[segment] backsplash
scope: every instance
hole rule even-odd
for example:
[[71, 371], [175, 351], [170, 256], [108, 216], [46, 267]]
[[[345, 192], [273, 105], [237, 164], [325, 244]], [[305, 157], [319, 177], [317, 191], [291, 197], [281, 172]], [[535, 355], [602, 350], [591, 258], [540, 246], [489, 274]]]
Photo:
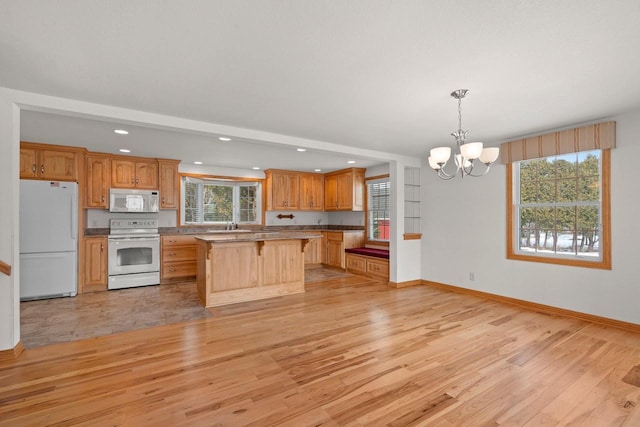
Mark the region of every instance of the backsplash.
[[[329, 225], [346, 226], [364, 226], [364, 212], [353, 212], [349, 211], [341, 212], [319, 212], [297, 211], [267, 211], [265, 217], [265, 226], [293, 226], [300, 225], [325, 226]], [[158, 219], [159, 227], [177, 227], [176, 211], [172, 210], [162, 210], [158, 213], [118, 213], [112, 212], [102, 209], [88, 209], [86, 217], [87, 227], [89, 229], [109, 228], [109, 221], [113, 218], [139, 218]], [[281, 219], [277, 218], [278, 213], [286, 215], [293, 214], [293, 219], [285, 218]]]
[[109, 222], [111, 218], [119, 219], [133, 218], [150, 219], [158, 219], [158, 223], [159, 227], [176, 227], [176, 210], [162, 210], [158, 213], [124, 213], [112, 212], [102, 209], [88, 209], [86, 217], [87, 224], [87, 228], [109, 228]]

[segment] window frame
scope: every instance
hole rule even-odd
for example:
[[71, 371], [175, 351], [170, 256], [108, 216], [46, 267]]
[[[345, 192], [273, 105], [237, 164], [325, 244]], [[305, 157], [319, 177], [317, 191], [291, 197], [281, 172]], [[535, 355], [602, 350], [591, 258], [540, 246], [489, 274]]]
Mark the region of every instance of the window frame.
[[602, 224], [600, 237], [601, 253], [601, 258], [592, 260], [585, 258], [570, 257], [563, 255], [553, 256], [537, 254], [533, 255], [525, 254], [517, 250], [516, 239], [520, 232], [514, 228], [519, 224], [516, 216], [517, 210], [515, 206], [515, 185], [520, 177], [516, 177], [512, 162], [506, 163], [507, 211], [507, 259], [570, 266], [612, 270], [611, 252], [610, 177], [610, 149], [601, 149], [600, 164], [601, 199], [600, 212]]
[[[365, 199], [365, 240], [366, 244], [376, 245], [381, 246], [389, 246], [390, 240], [390, 235], [388, 240], [371, 239], [369, 233], [370, 229], [369, 224], [370, 223], [369, 216], [369, 182], [374, 181], [383, 180], [389, 182], [390, 186], [390, 174], [383, 174], [385, 175], [380, 175], [368, 177], [365, 177]], [[391, 223], [391, 209], [389, 209], [389, 223]], [[389, 194], [389, 199], [391, 196]], [[391, 200], [389, 200], [390, 205]], [[390, 190], [391, 193], [391, 187]]]
[[[198, 181], [203, 181], [199, 184], [214, 184], [227, 185], [233, 187], [233, 221], [229, 221], [229, 223], [248, 225], [262, 225], [264, 222], [264, 179], [258, 178], [250, 178], [208, 175], [183, 173], [185, 174], [179, 174], [180, 183], [179, 187], [180, 197], [179, 196], [180, 204], [177, 214], [179, 227], [184, 227], [215, 226], [226, 225], [228, 221], [219, 221], [185, 222], [185, 190], [184, 192], [185, 179], [192, 179]], [[240, 202], [234, 198], [240, 193], [240, 187], [244, 186], [256, 186], [256, 204], [255, 221], [250, 222], [244, 221], [238, 221], [240, 214]]]

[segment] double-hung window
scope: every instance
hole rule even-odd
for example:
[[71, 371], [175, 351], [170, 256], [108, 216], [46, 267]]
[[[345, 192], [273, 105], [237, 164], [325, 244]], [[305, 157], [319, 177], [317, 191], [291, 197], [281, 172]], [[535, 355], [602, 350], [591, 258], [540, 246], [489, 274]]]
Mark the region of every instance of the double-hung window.
[[239, 181], [195, 178], [186, 176], [182, 178], [181, 223], [185, 225], [210, 224], [225, 224], [229, 223], [244, 224], [255, 224], [260, 223], [261, 217], [261, 194], [260, 181]]
[[388, 176], [366, 180], [367, 196], [367, 240], [374, 242], [389, 242], [390, 234], [390, 181]]
[[[508, 209], [507, 258], [512, 259], [606, 269], [611, 269], [610, 240], [610, 201], [609, 186], [610, 164], [610, 149], [588, 149], [600, 145], [595, 143], [600, 137], [598, 125], [531, 139], [527, 147], [527, 142], [515, 141], [519, 158], [507, 164], [507, 191]], [[535, 156], [546, 151], [557, 151], [552, 156]], [[514, 147], [506, 145], [506, 149], [515, 151]], [[581, 135], [584, 142], [580, 145]]]

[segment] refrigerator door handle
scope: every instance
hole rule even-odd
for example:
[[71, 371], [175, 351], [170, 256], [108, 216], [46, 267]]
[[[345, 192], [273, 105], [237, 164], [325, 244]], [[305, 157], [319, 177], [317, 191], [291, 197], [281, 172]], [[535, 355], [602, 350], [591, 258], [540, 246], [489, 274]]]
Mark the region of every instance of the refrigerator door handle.
[[75, 197], [70, 200], [71, 208], [71, 238], [75, 240], [77, 240], [78, 228], [77, 223], [78, 225], [78, 211], [77, 204], [74, 199], [75, 199]]

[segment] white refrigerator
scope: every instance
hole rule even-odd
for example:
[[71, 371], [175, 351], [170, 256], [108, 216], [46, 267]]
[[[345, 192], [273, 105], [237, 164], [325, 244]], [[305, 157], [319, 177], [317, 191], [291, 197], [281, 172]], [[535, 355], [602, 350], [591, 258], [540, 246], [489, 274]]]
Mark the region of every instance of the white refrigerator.
[[75, 296], [77, 292], [78, 206], [78, 190], [77, 183], [72, 182], [20, 180], [20, 299], [26, 300], [70, 296]]

